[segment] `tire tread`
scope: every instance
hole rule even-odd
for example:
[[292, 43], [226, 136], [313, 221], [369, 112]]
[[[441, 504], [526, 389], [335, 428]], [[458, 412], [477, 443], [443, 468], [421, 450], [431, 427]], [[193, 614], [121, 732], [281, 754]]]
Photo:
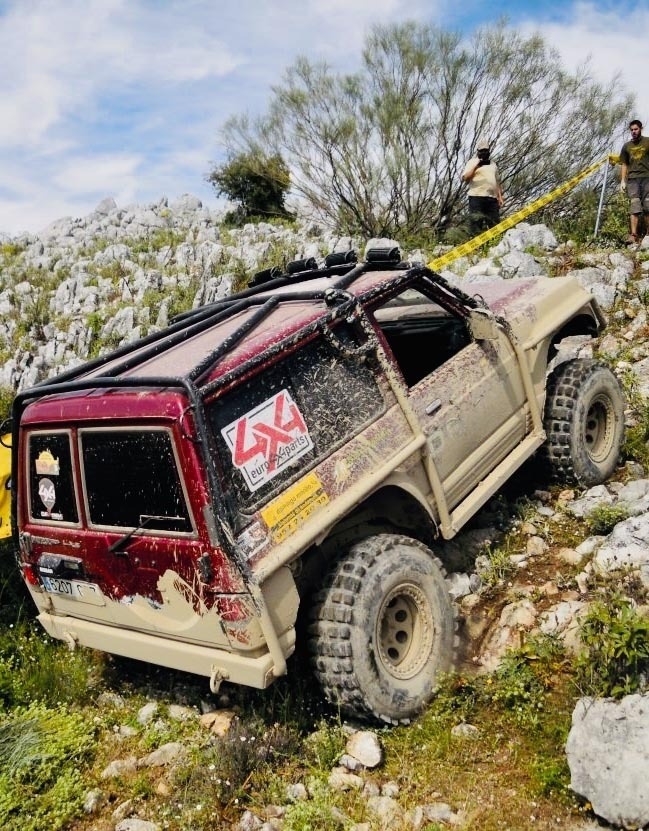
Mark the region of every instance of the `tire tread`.
[[[314, 672], [328, 700], [339, 705], [342, 710], [362, 718], [376, 719], [394, 724], [407, 723], [412, 719], [394, 719], [374, 710], [365, 698], [354, 670], [350, 628], [354, 623], [354, 609], [356, 593], [369, 569], [379, 560], [390, 556], [395, 545], [404, 544], [422, 549], [435, 563], [445, 579], [446, 573], [440, 560], [431, 553], [430, 549], [412, 538], [393, 534], [382, 534], [362, 540], [362, 546], [357, 544], [341, 556], [330, 572], [323, 587], [314, 595], [314, 602], [309, 614], [309, 651]], [[455, 611], [453, 607], [454, 653], [459, 643]]]

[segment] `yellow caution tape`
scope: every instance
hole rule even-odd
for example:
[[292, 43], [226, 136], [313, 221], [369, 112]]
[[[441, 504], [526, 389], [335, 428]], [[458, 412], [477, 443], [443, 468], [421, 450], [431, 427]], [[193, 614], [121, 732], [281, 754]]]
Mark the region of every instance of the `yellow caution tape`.
[[619, 157], [607, 155], [552, 191], [536, 200], [520, 210], [509, 216], [491, 228], [460, 245], [443, 255], [428, 262], [428, 268], [437, 272], [452, 262], [461, 257], [472, 253], [488, 242], [514, 226], [532, 214], [561, 196], [567, 193], [581, 181], [590, 175], [606, 162], [617, 163], [610, 161], [614, 158], [619, 161]]

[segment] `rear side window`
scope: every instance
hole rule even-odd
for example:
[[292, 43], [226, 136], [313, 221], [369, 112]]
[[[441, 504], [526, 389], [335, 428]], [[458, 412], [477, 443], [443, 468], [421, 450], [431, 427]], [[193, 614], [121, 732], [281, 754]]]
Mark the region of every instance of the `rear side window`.
[[30, 516], [35, 521], [77, 524], [79, 517], [75, 494], [71, 449], [71, 438], [68, 432], [31, 434], [29, 438], [28, 462], [29, 471]]
[[345, 327], [338, 327], [335, 340], [320, 339], [302, 346], [296, 351], [207, 406], [207, 412], [223, 465], [226, 484], [230, 482], [239, 510], [250, 510], [358, 433], [384, 409], [384, 399], [376, 381], [377, 365], [374, 356], [358, 347], [354, 333]]
[[150, 530], [173, 532], [192, 532], [192, 527], [174, 453], [170, 434], [164, 430], [83, 430], [80, 434], [82, 460], [89, 521], [91, 525], [122, 528], [144, 527]]

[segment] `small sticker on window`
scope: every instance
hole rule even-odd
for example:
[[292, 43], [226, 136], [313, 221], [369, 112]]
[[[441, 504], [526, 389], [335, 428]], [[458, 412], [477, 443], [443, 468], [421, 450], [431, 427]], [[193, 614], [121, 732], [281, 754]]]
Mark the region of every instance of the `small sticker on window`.
[[36, 473], [40, 476], [59, 476], [60, 470], [59, 459], [54, 457], [52, 453], [48, 450], [43, 450], [35, 460]]
[[39, 481], [38, 492], [40, 498], [46, 509], [46, 513], [41, 511], [41, 515], [51, 519], [62, 519], [61, 514], [52, 514], [52, 509], [56, 503], [56, 492], [54, 483], [48, 478], [44, 478]]
[[301, 413], [288, 391], [284, 389], [222, 429], [221, 433], [231, 452], [233, 464], [240, 470], [249, 489], [254, 492], [313, 448], [313, 442]]
[[274, 542], [279, 543], [295, 532], [312, 514], [329, 503], [329, 498], [316, 472], [312, 472], [300, 480], [261, 510], [261, 515], [270, 530]]

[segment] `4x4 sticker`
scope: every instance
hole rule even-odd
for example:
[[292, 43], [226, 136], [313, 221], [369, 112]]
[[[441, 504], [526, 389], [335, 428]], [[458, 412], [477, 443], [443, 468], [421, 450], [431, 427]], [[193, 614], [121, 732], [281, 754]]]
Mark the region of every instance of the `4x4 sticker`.
[[51, 479], [47, 478], [43, 478], [39, 480], [38, 492], [39, 496], [47, 511], [47, 513], [41, 512], [41, 516], [46, 516], [52, 519], [62, 519], [62, 514], [52, 514], [52, 509], [56, 503], [56, 493], [55, 486]]
[[223, 428], [221, 432], [232, 454], [232, 462], [241, 472], [249, 489], [253, 492], [275, 477], [288, 465], [294, 462], [314, 447], [303, 417], [288, 391], [284, 389]]

